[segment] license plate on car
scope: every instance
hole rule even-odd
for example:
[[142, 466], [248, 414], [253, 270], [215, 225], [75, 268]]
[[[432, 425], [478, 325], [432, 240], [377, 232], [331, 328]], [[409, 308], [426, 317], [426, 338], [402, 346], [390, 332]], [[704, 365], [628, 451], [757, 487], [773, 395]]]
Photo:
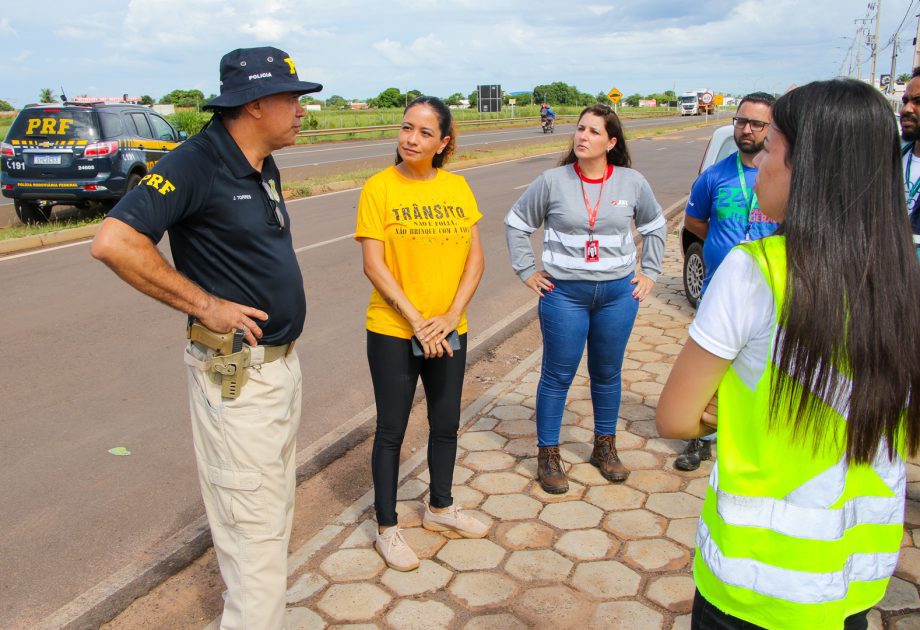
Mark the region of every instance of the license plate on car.
[[61, 155], [35, 155], [33, 158], [33, 163], [39, 165], [57, 165], [61, 164]]

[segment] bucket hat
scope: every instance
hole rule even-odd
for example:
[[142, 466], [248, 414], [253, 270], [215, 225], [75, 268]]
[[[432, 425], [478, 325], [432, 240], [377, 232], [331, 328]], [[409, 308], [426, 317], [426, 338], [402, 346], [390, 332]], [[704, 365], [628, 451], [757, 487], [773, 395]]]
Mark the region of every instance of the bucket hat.
[[201, 109], [210, 109], [235, 107], [265, 96], [287, 92], [295, 92], [301, 94], [313, 93], [322, 90], [321, 84], [299, 80], [294, 62], [286, 52], [274, 47], [257, 47], [236, 49], [224, 55], [220, 63], [220, 95], [204, 104]]

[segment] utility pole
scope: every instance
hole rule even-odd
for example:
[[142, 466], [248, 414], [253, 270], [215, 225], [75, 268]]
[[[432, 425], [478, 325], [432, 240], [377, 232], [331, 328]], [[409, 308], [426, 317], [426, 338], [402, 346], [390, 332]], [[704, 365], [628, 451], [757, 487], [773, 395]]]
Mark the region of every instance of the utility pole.
[[[863, 30], [863, 26], [861, 24], [857, 30], [856, 43], [856, 79], [861, 81], [861, 66], [862, 60], [861, 55]], [[857, 20], [858, 23], [861, 20]]]
[[899, 43], [898, 40], [898, 34], [896, 31], [892, 40], [892, 55], [889, 84], [886, 87], [886, 92], [890, 94], [894, 93], [896, 75], [895, 74]]
[[875, 87], [876, 79], [876, 68], [880, 19], [881, 0], [875, 0], [875, 7], [876, 11], [874, 20], [875, 22], [875, 29], [871, 44], [872, 54], [871, 77], [871, 84]]
[[918, 24], [916, 34], [914, 40], [914, 52], [913, 63], [911, 69], [912, 70], [915, 68], [920, 67], [920, 14], [918, 14]]

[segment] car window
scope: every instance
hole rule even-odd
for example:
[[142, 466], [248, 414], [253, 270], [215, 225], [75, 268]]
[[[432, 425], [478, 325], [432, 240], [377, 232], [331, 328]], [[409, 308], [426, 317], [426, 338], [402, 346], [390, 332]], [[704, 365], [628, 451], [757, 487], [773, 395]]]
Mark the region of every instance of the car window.
[[136, 127], [138, 135], [144, 138], [155, 138], [151, 130], [150, 126], [144, 113], [138, 112], [136, 113], [131, 113], [130, 116]]
[[11, 140], [35, 140], [50, 141], [80, 139], [92, 141], [98, 139], [99, 135], [96, 123], [92, 111], [84, 109], [57, 107], [48, 107], [44, 108], [30, 108], [21, 112], [14, 121], [7, 137]]
[[733, 135], [729, 135], [724, 140], [715, 159], [714, 163], [716, 163], [727, 157], [731, 154], [737, 151], [737, 147], [734, 141]]
[[[125, 127], [120, 116], [116, 113], [100, 111], [98, 114], [103, 138], [111, 138], [123, 135], [125, 131]], [[134, 132], [133, 128], [131, 131]]]
[[159, 140], [174, 142], [176, 139], [173, 129], [165, 120], [158, 116], [150, 113], [150, 119], [153, 124], [154, 132], [154, 137]]

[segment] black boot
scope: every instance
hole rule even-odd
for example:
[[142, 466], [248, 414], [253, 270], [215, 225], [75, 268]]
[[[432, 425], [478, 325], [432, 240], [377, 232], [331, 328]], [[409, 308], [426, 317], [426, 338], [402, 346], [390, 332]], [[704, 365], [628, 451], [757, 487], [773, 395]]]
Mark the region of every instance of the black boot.
[[675, 460], [675, 468], [685, 471], [692, 471], [699, 468], [701, 461], [711, 459], [711, 441], [698, 439], [688, 440], [685, 450]]

